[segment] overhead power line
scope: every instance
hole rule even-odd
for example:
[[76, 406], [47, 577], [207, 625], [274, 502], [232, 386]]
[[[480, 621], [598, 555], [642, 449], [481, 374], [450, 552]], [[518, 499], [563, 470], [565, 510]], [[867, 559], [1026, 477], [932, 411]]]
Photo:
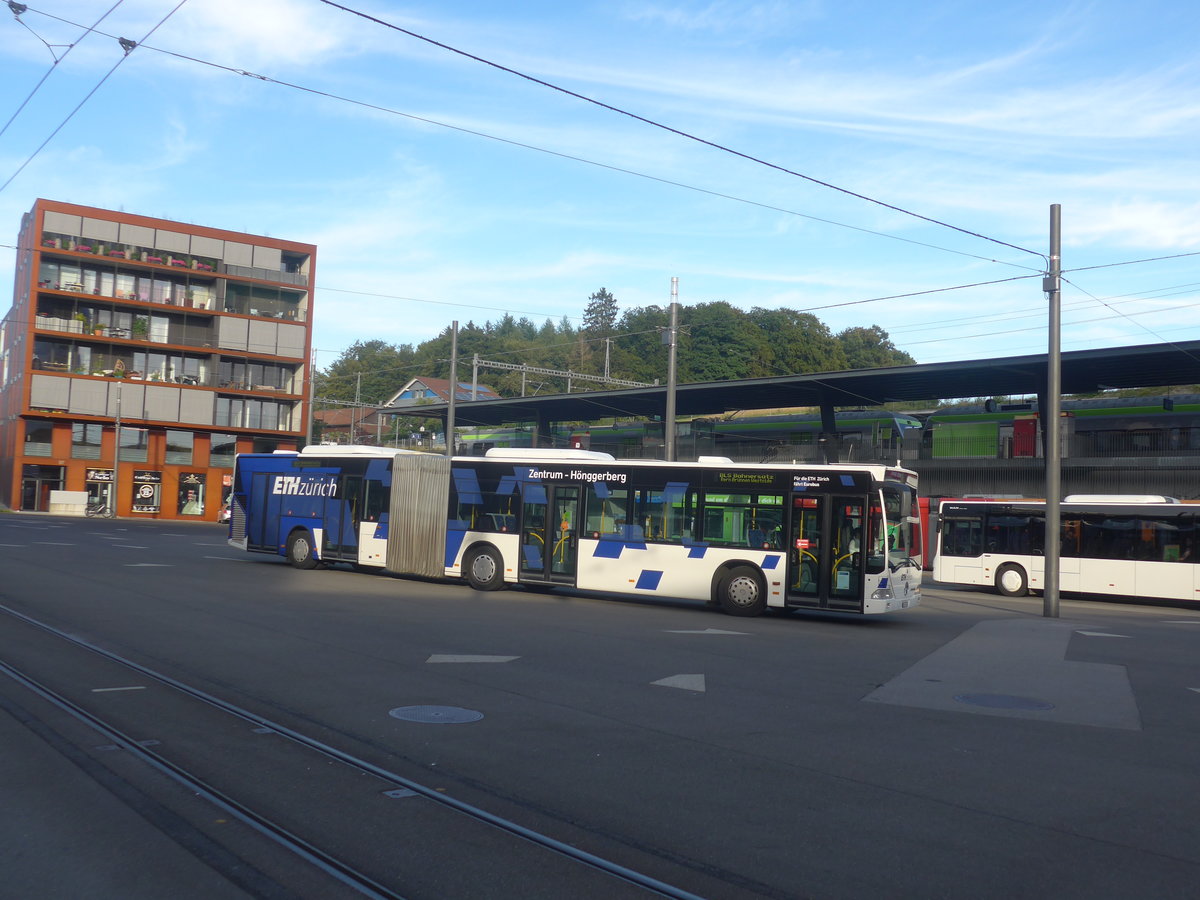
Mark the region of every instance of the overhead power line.
[[[0, 192], [6, 189], [11, 183], [66, 125], [104, 84], [128, 57], [130, 53], [139, 43], [122, 37], [118, 39], [124, 51], [123, 55], [118, 60], [90, 91], [78, 103], [33, 152], [0, 187]], [[143, 39], [148, 38], [184, 5], [188, 0], [182, 0], [147, 32]]]
[[[986, 262], [1018, 268], [1031, 268], [1017, 263], [967, 252], [821, 217], [622, 167], [475, 130], [318, 89], [165, 49], [143, 44], [140, 48], [289, 89], [442, 128], [562, 159], [710, 196], [886, 239]], [[77, 24], [66, 19], [37, 10], [33, 11], [66, 24]]]
[[1036, 256], [1049, 262], [1044, 254], [984, 235], [851, 190], [734, 149], [587, 96], [449, 45], [360, 11], [329, 0], [320, 0], [325, 4], [440, 48], [547, 88], [687, 139], [826, 188], [950, 230]]

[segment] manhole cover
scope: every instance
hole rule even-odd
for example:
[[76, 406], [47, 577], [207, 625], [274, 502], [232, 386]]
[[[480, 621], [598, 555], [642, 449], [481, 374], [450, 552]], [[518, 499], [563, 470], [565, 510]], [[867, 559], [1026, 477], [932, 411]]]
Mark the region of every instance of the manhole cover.
[[474, 722], [483, 718], [483, 714], [477, 711], [461, 708], [441, 706], [410, 706], [396, 708], [389, 711], [390, 716], [406, 721], [428, 724], [458, 724]]
[[1012, 695], [994, 694], [961, 694], [954, 697], [955, 701], [983, 707], [999, 709], [1030, 710], [1050, 710], [1055, 708], [1053, 704], [1033, 698]]

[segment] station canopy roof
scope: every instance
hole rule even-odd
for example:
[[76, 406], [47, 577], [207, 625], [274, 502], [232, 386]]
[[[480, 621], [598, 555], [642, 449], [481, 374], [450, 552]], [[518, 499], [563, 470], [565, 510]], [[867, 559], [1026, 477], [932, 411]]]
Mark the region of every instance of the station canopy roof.
[[[869, 407], [897, 401], [931, 401], [1045, 393], [1048, 382], [1047, 353], [1021, 356], [728, 381], [679, 384], [676, 390], [676, 416], [719, 416], [731, 411], [812, 406]], [[1200, 383], [1200, 340], [1061, 353], [1061, 384], [1063, 394], [1099, 392], [1107, 389], [1152, 387]], [[648, 418], [665, 414], [666, 387], [656, 386], [477, 401], [459, 401], [455, 407], [455, 426], [486, 426], [527, 422], [592, 421], [613, 417]], [[447, 403], [393, 407], [380, 411], [404, 415], [446, 419]]]

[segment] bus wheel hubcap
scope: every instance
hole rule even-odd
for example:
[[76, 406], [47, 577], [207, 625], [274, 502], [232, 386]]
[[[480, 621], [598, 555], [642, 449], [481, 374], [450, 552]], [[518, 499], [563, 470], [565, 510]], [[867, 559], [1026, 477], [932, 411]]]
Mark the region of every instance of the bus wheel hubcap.
[[740, 577], [730, 583], [728, 590], [730, 601], [739, 606], [749, 606], [756, 602], [758, 597], [758, 586], [751, 578]]
[[491, 557], [485, 554], [475, 558], [472, 564], [471, 570], [474, 577], [480, 581], [485, 582], [491, 579], [495, 572], [495, 564]]

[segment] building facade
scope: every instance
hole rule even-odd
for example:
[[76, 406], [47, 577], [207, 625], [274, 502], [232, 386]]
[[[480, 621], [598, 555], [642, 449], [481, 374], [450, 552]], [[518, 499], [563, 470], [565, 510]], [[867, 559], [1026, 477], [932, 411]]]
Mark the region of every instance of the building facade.
[[0, 504], [13, 509], [49, 511], [56, 491], [110, 507], [119, 516], [215, 521], [227, 492], [235, 453], [295, 449], [303, 444], [311, 396], [310, 378], [312, 302], [316, 247], [312, 245], [40, 199], [23, 218], [18, 243], [13, 305], [0, 324]]

